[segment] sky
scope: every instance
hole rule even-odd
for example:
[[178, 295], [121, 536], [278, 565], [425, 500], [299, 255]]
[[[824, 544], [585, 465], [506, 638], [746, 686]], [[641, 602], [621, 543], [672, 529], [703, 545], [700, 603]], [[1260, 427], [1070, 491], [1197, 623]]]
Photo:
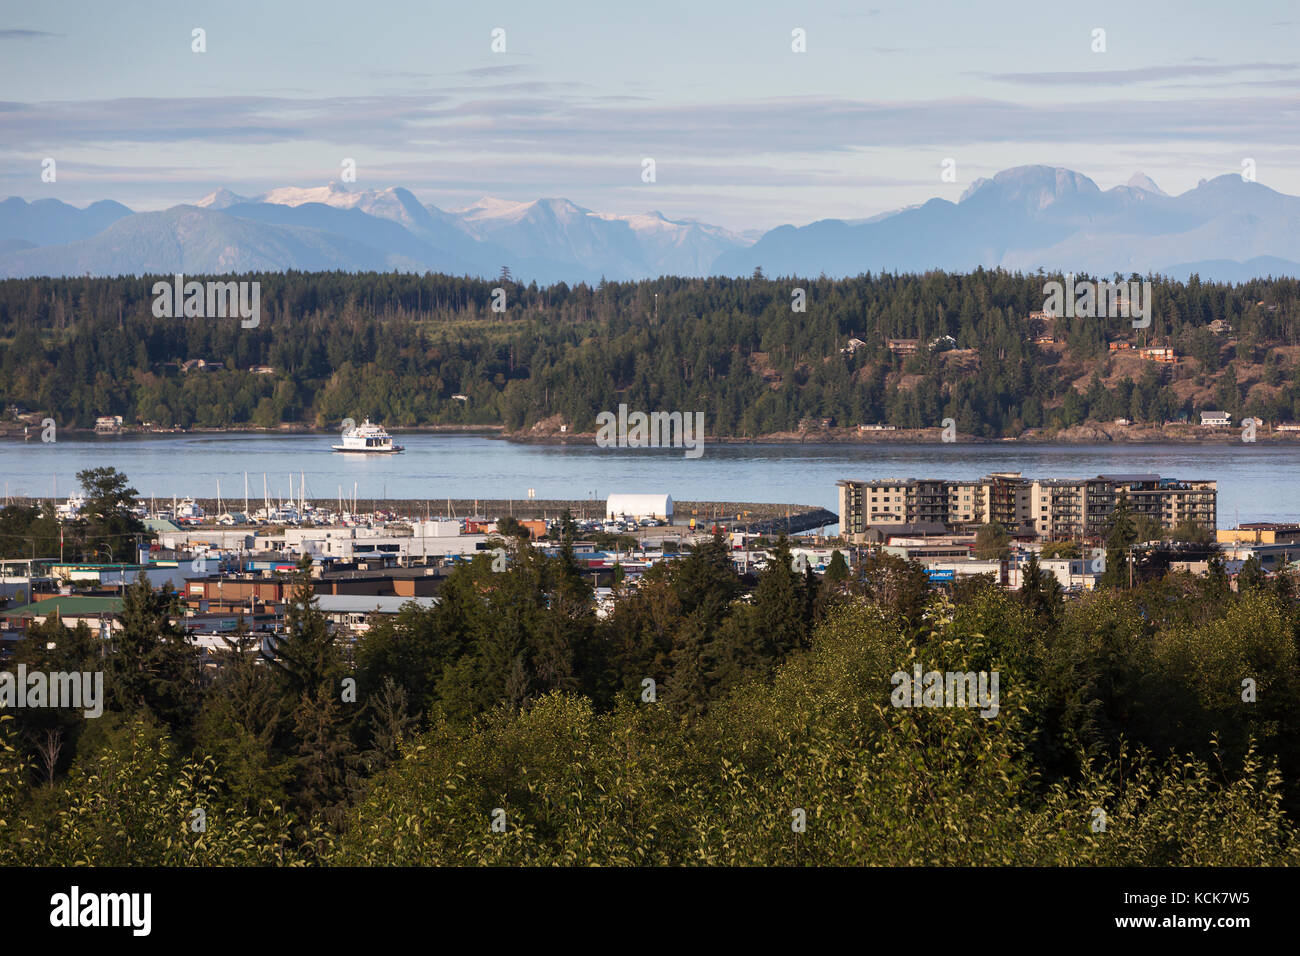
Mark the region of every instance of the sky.
[[[248, 196], [279, 186], [317, 186], [340, 178], [347, 158], [356, 161], [355, 189], [409, 188], [424, 202], [452, 210], [488, 195], [516, 201], [561, 196], [602, 213], [661, 212], [745, 231], [832, 218], [858, 219], [937, 197], [956, 200], [975, 179], [1026, 163], [1068, 167], [1110, 189], [1141, 170], [1172, 195], [1252, 162], [1259, 183], [1300, 195], [1300, 5], [1294, 0], [1243, 2], [943, 2], [708, 0], [497, 2], [231, 0], [207, 3], [126, 1], [7, 3], [0, 10], [0, 196], [55, 198], [80, 206], [109, 197], [141, 211], [196, 201], [220, 186]], [[45, 159], [55, 159], [55, 181], [41, 180]], [[194, 51], [193, 30], [204, 30], [205, 52]], [[493, 51], [494, 30], [504, 31], [504, 52]], [[654, 182], [643, 181], [646, 159], [654, 160]]]

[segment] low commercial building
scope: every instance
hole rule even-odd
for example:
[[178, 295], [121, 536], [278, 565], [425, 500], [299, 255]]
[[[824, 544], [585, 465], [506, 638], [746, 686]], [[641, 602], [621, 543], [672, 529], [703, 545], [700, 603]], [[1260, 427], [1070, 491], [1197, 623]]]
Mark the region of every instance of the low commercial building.
[[339, 630], [349, 634], [359, 634], [367, 631], [376, 615], [391, 616], [398, 614], [408, 604], [427, 610], [437, 605], [439, 599], [431, 597], [366, 596], [342, 595], [321, 595], [317, 597], [317, 604], [328, 620]]
[[61, 622], [65, 627], [74, 628], [83, 623], [96, 633], [105, 634], [120, 630], [123, 601], [116, 597], [72, 595], [39, 596], [33, 602], [0, 612], [0, 617], [10, 628], [24, 628], [29, 623], [33, 622], [42, 624], [51, 619]]
[[1216, 533], [1217, 542], [1221, 544], [1295, 544], [1300, 543], [1300, 525], [1268, 522], [1242, 524], [1234, 529], [1218, 529]]
[[[1024, 569], [1029, 558], [1028, 553], [1018, 552], [1006, 559], [978, 559], [973, 557], [944, 560], [921, 560], [933, 582], [947, 582], [989, 574], [997, 584], [1015, 590], [1020, 589], [1024, 582]], [[1089, 559], [1039, 558], [1040, 573], [1052, 575], [1064, 590], [1091, 590], [1096, 587], [1101, 574]]]
[[673, 515], [673, 502], [671, 496], [666, 494], [612, 494], [607, 498], [606, 519], [615, 519], [626, 517], [635, 519], [652, 518], [671, 522]]
[[1274, 572], [1290, 566], [1300, 557], [1300, 545], [1292, 543], [1282, 543], [1264, 544], [1224, 544], [1219, 546], [1221, 555], [1230, 573], [1235, 573], [1241, 564], [1253, 557], [1258, 561], [1261, 569], [1267, 572]]
[[891, 542], [880, 549], [884, 553], [893, 555], [907, 561], [916, 561], [928, 566], [941, 561], [960, 562], [969, 558], [972, 553], [972, 545], [948, 542], [943, 540], [925, 541], [914, 539], [891, 539]]
[[222, 577], [188, 578], [184, 583], [183, 600], [193, 613], [202, 614], [271, 613], [285, 602], [292, 585], [282, 577], [266, 577], [246, 575], [234, 575]]
[[[1064, 590], [1091, 590], [1095, 588], [1101, 576], [1101, 572], [1094, 569], [1094, 562], [1088, 559], [1048, 558], [1039, 558], [1040, 573], [1051, 574]], [[1024, 581], [1024, 570], [1028, 559], [1028, 555], [1021, 555], [1018, 560], [1009, 563], [1007, 575], [1008, 586], [1014, 589], [1022, 588]]]
[[544, 519], [522, 519], [517, 522], [522, 528], [528, 531], [531, 540], [535, 541], [544, 538], [548, 530], [547, 523]]
[[53, 590], [56, 586], [53, 578], [46, 576], [35, 576], [27, 574], [20, 575], [0, 573], [0, 599], [7, 605], [12, 605], [16, 606], [26, 604], [33, 593], [38, 589]]

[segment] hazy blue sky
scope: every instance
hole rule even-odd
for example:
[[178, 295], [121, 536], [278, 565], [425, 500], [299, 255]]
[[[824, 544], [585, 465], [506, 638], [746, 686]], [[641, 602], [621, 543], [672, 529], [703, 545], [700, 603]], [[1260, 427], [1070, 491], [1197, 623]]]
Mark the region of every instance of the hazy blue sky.
[[[409, 187], [424, 201], [451, 209], [487, 194], [516, 200], [559, 195], [604, 212], [657, 210], [743, 229], [868, 215], [938, 196], [956, 200], [973, 179], [1028, 162], [1068, 166], [1109, 188], [1142, 169], [1168, 192], [1179, 193], [1254, 158], [1260, 183], [1300, 195], [1300, 4], [1296, 0], [1226, 3], [1192, 2], [799, 2], [420, 2], [58, 2], [39, 4], [7, 3], [0, 17], [0, 196], [53, 197], [80, 205], [104, 197], [144, 210], [197, 199], [220, 185], [248, 195], [280, 185], [319, 185], [337, 177], [344, 157], [357, 160], [357, 188]], [[57, 159], [57, 183], [40, 182], [43, 157]], [[941, 162], [956, 159], [957, 183], [940, 182]], [[190, 51], [194, 27], [206, 29], [207, 53]], [[806, 30], [807, 53], [791, 52], [791, 30]], [[644, 157], [656, 160], [657, 183], [641, 183]], [[506, 53], [491, 52], [491, 30], [506, 30]], [[1106, 52], [1092, 52], [1094, 28], [1105, 29]]]

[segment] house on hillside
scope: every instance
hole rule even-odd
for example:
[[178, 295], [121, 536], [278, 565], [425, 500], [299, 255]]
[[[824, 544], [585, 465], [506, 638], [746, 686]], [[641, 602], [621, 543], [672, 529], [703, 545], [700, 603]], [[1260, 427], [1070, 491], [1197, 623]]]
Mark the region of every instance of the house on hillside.
[[201, 358], [184, 361], [180, 366], [181, 373], [187, 373], [191, 371], [217, 371], [223, 369], [223, 363], [219, 361], [210, 361]]
[[1221, 411], [1203, 411], [1200, 413], [1201, 425], [1209, 427], [1229, 427], [1231, 424], [1231, 417], [1227, 412]]
[[1161, 363], [1176, 364], [1178, 360], [1176, 351], [1170, 347], [1149, 347], [1139, 349], [1139, 356], [1144, 359]]
[[917, 352], [919, 344], [919, 340], [915, 338], [905, 339], [899, 339], [887, 338], [885, 343], [887, 348], [896, 355], [910, 355]]
[[1050, 312], [1039, 311], [1030, 313], [1025, 323], [1025, 336], [1027, 340], [1042, 344], [1049, 344], [1056, 340], [1054, 333], [1054, 324], [1055, 316]]
[[1216, 335], [1228, 335], [1234, 330], [1230, 323], [1223, 319], [1215, 319], [1206, 326], [1209, 331]]

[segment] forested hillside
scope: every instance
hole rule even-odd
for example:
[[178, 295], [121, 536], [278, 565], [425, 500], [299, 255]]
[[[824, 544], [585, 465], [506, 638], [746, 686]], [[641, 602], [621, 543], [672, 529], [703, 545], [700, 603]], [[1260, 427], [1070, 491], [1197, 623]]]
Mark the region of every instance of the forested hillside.
[[[242, 277], [261, 282], [262, 318], [255, 329], [232, 319], [157, 319], [151, 313], [153, 279], [39, 279], [0, 281], [0, 403], [52, 416], [63, 427], [90, 427], [98, 415], [121, 415], [128, 424], [276, 427], [286, 422], [333, 428], [344, 417], [371, 417], [393, 427], [445, 424], [501, 424], [514, 431], [557, 416], [575, 431], [592, 430], [596, 414], [621, 402], [640, 410], [703, 410], [709, 434], [751, 436], [795, 430], [803, 419], [832, 418], [838, 426], [887, 421], [901, 428], [931, 427], [952, 416], [963, 434], [996, 437], [1120, 418], [1159, 423], [1214, 408], [1271, 422], [1300, 419], [1300, 283], [1293, 279], [1261, 280], [1238, 286], [1154, 281], [1151, 328], [1135, 330], [1128, 319], [1057, 319], [1046, 331], [1028, 317], [1043, 308], [1045, 277], [979, 270], [973, 274], [866, 275], [851, 279], [680, 279], [549, 287], [431, 275], [289, 273]], [[1144, 345], [1171, 346], [1181, 357], [1176, 365], [1143, 360], [1136, 349]], [[887, 339], [920, 339], [916, 354], [897, 354], [885, 347]], [[493, 288], [505, 289], [505, 312], [493, 312]], [[794, 289], [806, 290], [806, 312], [792, 310]], [[1112, 353], [1109, 341], [1127, 341], [1133, 349]], [[209, 367], [184, 369], [199, 358]]]

